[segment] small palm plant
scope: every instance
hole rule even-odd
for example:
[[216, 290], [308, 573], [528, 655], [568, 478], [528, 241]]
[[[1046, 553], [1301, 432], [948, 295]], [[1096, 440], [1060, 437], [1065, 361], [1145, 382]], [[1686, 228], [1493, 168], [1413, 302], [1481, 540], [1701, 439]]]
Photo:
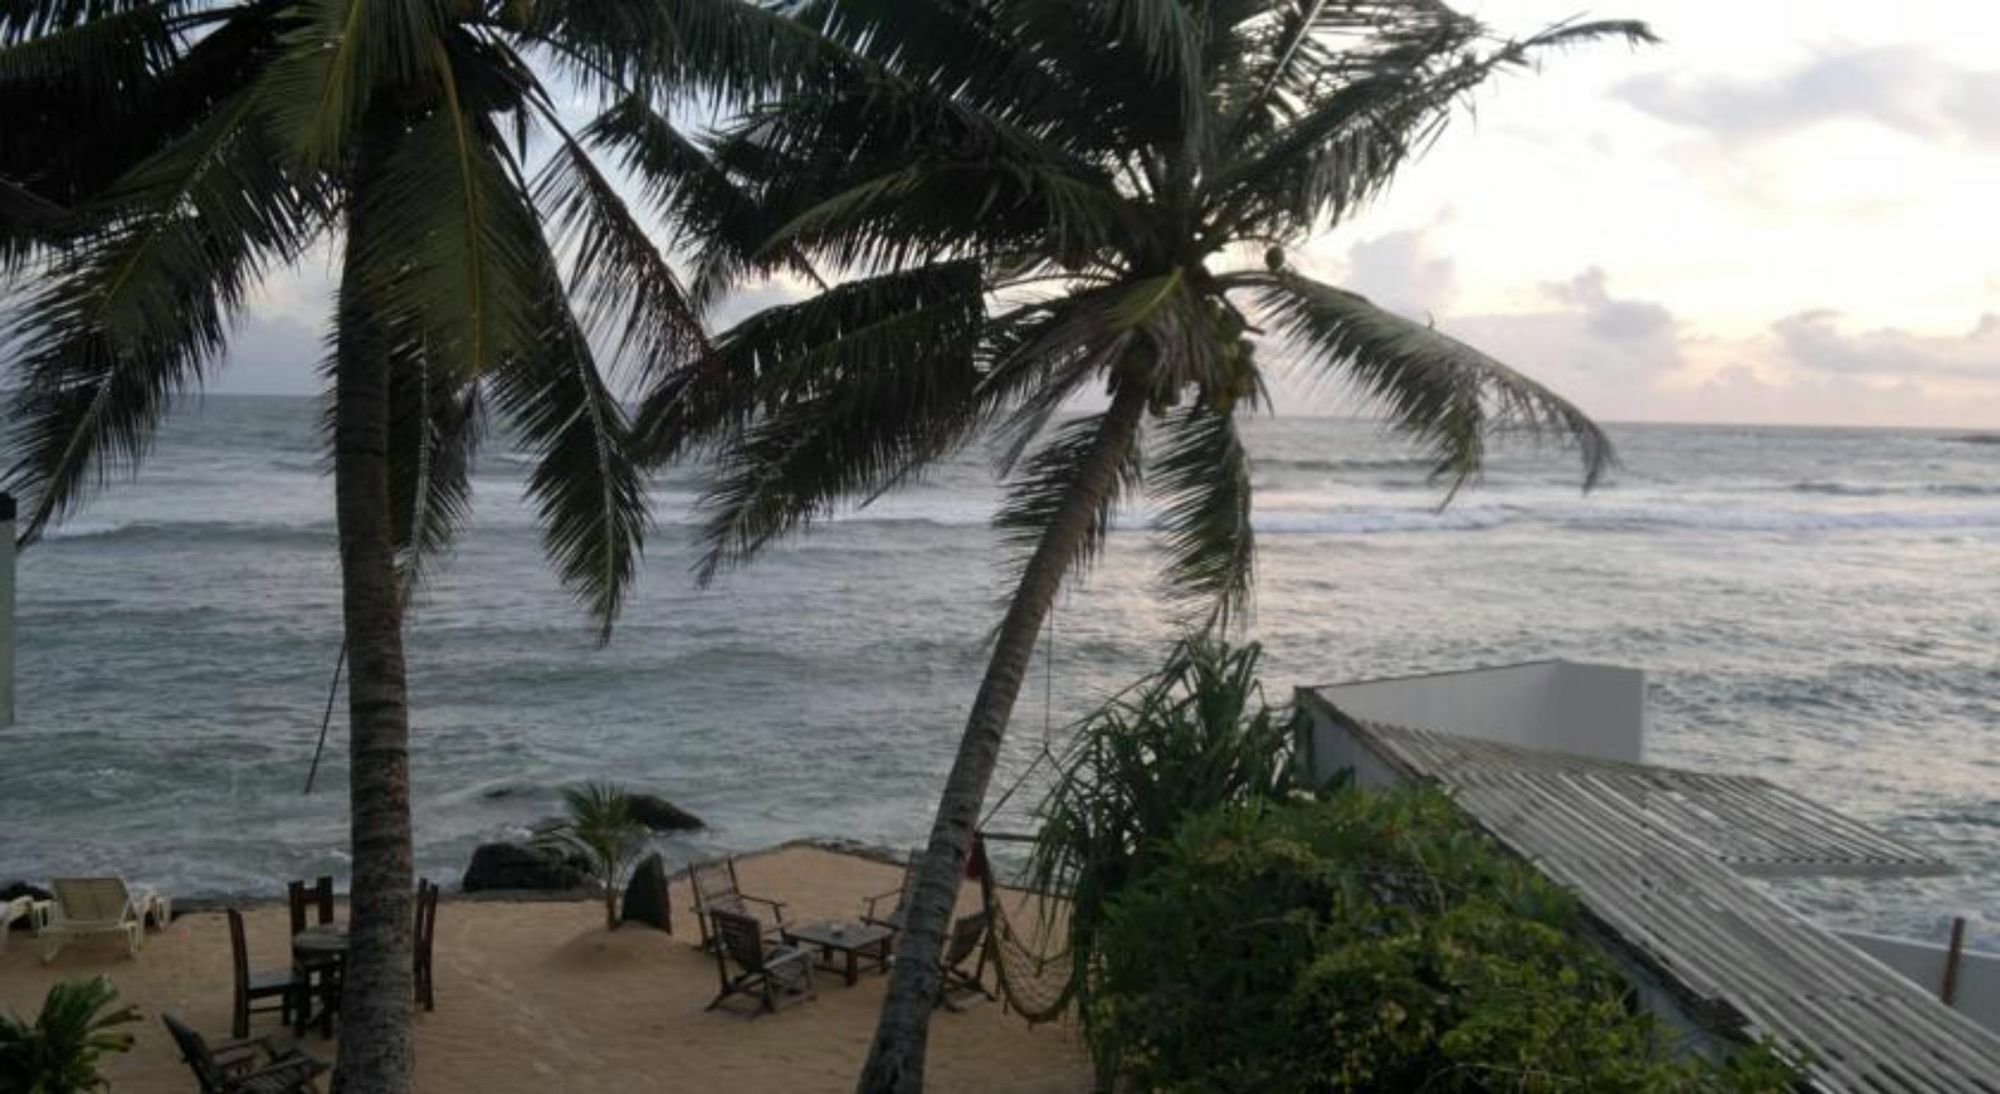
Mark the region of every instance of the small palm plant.
[[100, 976], [89, 980], [60, 981], [49, 990], [38, 1018], [31, 1024], [13, 1015], [0, 1015], [0, 1094], [77, 1094], [108, 1089], [110, 1084], [97, 1070], [100, 1058], [108, 1053], [129, 1051], [134, 1041], [130, 1033], [114, 1031], [114, 1027], [135, 1022], [140, 1016], [136, 1006], [107, 1010], [118, 994], [108, 979]]
[[644, 847], [648, 836], [647, 829], [634, 818], [628, 791], [614, 784], [592, 781], [562, 791], [568, 814], [566, 821], [542, 837], [544, 843], [581, 854], [591, 862], [593, 875], [602, 887], [607, 929], [615, 929], [618, 924], [618, 901], [625, 875]]

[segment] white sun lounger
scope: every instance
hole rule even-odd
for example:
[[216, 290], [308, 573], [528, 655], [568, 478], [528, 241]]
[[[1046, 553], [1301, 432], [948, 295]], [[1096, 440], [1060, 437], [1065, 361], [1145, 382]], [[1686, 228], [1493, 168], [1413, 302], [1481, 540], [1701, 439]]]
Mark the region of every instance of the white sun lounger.
[[52, 961], [67, 939], [102, 934], [123, 934], [126, 939], [129, 954], [136, 956], [143, 942], [144, 928], [149, 919], [164, 928], [171, 920], [171, 900], [147, 887], [130, 887], [119, 877], [59, 878], [51, 880], [54, 897], [47, 919], [38, 932], [42, 961]]
[[5, 951], [12, 924], [18, 920], [28, 918], [32, 913], [34, 901], [30, 897], [25, 896], [0, 902], [0, 951]]

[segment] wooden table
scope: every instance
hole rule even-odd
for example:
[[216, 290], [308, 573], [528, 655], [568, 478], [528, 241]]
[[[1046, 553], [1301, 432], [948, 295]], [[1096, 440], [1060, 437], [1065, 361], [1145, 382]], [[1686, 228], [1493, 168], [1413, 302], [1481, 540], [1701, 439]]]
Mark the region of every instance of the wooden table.
[[[331, 1036], [333, 1017], [338, 1008], [344, 962], [350, 943], [347, 925], [335, 923], [310, 927], [292, 936], [294, 963], [310, 977], [315, 974], [320, 978], [318, 993], [321, 997], [320, 1018], [323, 1036]], [[302, 1034], [312, 1019], [308, 1012], [313, 990], [309, 981], [307, 992], [307, 1007], [301, 1009], [297, 1019], [297, 1031]]]
[[[843, 973], [846, 985], [852, 986], [857, 982], [862, 959], [868, 960], [874, 970], [886, 972], [889, 966], [890, 941], [895, 933], [884, 927], [836, 921], [782, 927], [781, 936], [786, 943], [819, 949], [819, 968]], [[836, 962], [836, 955], [844, 956], [844, 961]]]

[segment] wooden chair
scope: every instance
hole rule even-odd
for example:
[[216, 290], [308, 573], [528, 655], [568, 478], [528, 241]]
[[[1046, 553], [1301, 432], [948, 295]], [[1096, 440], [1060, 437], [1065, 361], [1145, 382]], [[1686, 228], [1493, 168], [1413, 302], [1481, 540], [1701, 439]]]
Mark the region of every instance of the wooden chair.
[[[989, 911], [983, 910], [957, 919], [946, 947], [938, 1004], [955, 1013], [963, 1009], [952, 999], [953, 993], [976, 993], [991, 1001], [998, 999], [984, 984], [983, 979], [988, 953], [985, 943], [990, 928], [991, 916]], [[977, 962], [969, 973], [963, 965], [977, 953]]]
[[[291, 931], [294, 937], [312, 925], [325, 926], [333, 923], [335, 918], [334, 884], [331, 876], [321, 876], [309, 887], [302, 879], [289, 882], [287, 891]], [[341, 958], [338, 954], [316, 953], [302, 954], [294, 950], [293, 965], [305, 983], [304, 989], [307, 1000], [317, 994], [323, 997], [330, 995], [340, 969]], [[302, 1027], [307, 1016], [302, 1012], [298, 1017]]]
[[[790, 945], [767, 945], [761, 923], [749, 915], [718, 909], [711, 912], [713, 936], [718, 940], [716, 954], [721, 990], [706, 1009], [714, 1010], [730, 997], [740, 994], [756, 996], [761, 1003], [752, 1016], [775, 1011], [781, 994], [808, 999], [814, 998], [811, 955]], [[732, 976], [730, 969], [732, 962], [742, 971]]]
[[[923, 853], [920, 848], [909, 851], [901, 884], [895, 890], [864, 898], [865, 908], [861, 917], [863, 923], [900, 932], [903, 926], [908, 897], [914, 891]], [[887, 911], [883, 911], [884, 904], [893, 900]]]
[[[778, 901], [741, 892], [734, 857], [689, 866], [688, 872], [696, 910], [702, 933], [702, 948], [713, 951], [719, 946], [712, 928], [711, 914], [720, 910], [759, 921], [760, 933], [773, 939], [779, 936], [785, 923], [784, 904]], [[752, 904], [766, 908], [774, 919], [774, 923], [764, 924], [752, 911]]]
[[327, 1065], [295, 1048], [280, 1051], [269, 1039], [239, 1040], [210, 1047], [203, 1038], [173, 1016], [163, 1013], [162, 1019], [194, 1075], [203, 1094], [290, 1094], [301, 1091], [315, 1091], [314, 1079], [327, 1070]]
[[288, 884], [288, 896], [292, 933], [296, 935], [308, 928], [308, 914], [316, 912], [316, 923], [323, 926], [333, 923], [335, 918], [335, 909], [333, 877], [321, 875], [309, 889], [304, 881], [293, 881]]
[[[303, 1015], [307, 981], [297, 968], [258, 970], [250, 967], [243, 917], [238, 910], [231, 908], [226, 911], [231, 939], [234, 979], [232, 1035], [239, 1039], [248, 1037], [251, 1013], [278, 1012], [286, 1025], [292, 1025], [295, 1015]], [[257, 1006], [257, 1000], [277, 999], [276, 1005]]]
[[416, 1000], [427, 1012], [434, 1011], [433, 953], [439, 886], [420, 877], [417, 892], [414, 937], [414, 967]]

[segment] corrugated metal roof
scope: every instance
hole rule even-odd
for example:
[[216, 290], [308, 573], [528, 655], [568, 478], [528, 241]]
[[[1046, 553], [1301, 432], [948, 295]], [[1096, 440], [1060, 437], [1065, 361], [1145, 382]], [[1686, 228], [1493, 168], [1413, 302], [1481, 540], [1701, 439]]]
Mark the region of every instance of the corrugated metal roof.
[[1766, 781], [1588, 759], [1420, 730], [1366, 723], [1353, 727], [1360, 740], [1406, 774], [1442, 784], [1466, 812], [1504, 844], [1577, 893], [1593, 919], [1705, 1013], [1731, 1015], [1748, 1037], [1771, 1036], [1803, 1053], [1816, 1086], [1828, 1091], [2000, 1093], [2000, 1038], [1937, 1001], [1911, 981], [1780, 905], [1740, 875], [1864, 875], [1931, 874], [1950, 869], [1945, 863]]

